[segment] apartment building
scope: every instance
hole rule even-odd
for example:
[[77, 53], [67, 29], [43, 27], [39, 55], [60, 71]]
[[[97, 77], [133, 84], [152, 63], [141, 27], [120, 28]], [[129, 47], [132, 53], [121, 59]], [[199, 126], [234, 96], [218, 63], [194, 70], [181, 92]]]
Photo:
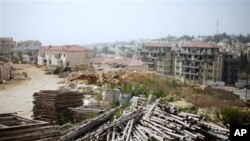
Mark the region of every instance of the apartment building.
[[211, 43], [203, 42], [192, 42], [182, 46], [182, 51], [178, 52], [175, 60], [175, 68], [174, 72], [175, 72], [174, 76], [181, 79], [182, 80], [196, 81], [201, 82], [205, 82], [209, 80], [214, 81], [222, 81], [222, 77], [223, 57], [219, 52], [219, 47], [216, 45]]
[[167, 75], [171, 75], [172, 73], [172, 60], [171, 51], [171, 47], [169, 44], [161, 42], [147, 42], [149, 43], [144, 43], [142, 44], [140, 49], [139, 50], [139, 59], [143, 61], [148, 67], [148, 70], [152, 71], [156, 71], [162, 74]]
[[38, 61], [38, 65], [57, 66], [69, 67], [73, 67], [76, 65], [85, 64], [89, 64], [89, 58], [90, 60], [93, 56], [93, 53], [91, 49], [87, 48], [77, 45], [64, 45], [62, 46], [51, 46], [41, 47], [39, 50]]
[[151, 71], [155, 71], [161, 74], [165, 75], [169, 75], [174, 77], [183, 81], [199, 82], [200, 83], [207, 84], [207, 82], [224, 82], [227, 84], [232, 84], [236, 82], [238, 77], [238, 63], [237, 56], [232, 53], [228, 51], [220, 51], [220, 47], [215, 44], [206, 42], [192, 42], [184, 44], [181, 48], [177, 48], [174, 50], [171, 46], [164, 43], [158, 43], [143, 43], [141, 49], [139, 50], [140, 54], [139, 58], [144, 62], [145, 62]]
[[223, 59], [223, 63], [222, 78], [225, 83], [230, 84], [235, 84], [233, 83], [237, 82], [238, 78], [239, 59], [235, 54], [228, 52], [220, 52], [221, 55], [222, 53]]
[[15, 41], [12, 41], [14, 40], [10, 37], [1, 37], [0, 40], [0, 54], [9, 54], [11, 49], [13, 49], [16, 45]]

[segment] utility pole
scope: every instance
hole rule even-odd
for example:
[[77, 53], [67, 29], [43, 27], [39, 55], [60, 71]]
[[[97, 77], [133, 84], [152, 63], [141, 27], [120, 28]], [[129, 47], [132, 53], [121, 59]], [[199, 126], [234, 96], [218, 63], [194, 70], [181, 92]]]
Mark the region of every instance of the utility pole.
[[216, 31], [217, 35], [219, 32], [219, 20], [217, 20]]

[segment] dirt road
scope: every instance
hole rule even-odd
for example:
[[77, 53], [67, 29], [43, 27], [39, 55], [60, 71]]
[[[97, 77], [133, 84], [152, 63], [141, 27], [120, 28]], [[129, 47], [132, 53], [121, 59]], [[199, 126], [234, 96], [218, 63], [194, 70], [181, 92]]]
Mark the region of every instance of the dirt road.
[[19, 116], [20, 115], [25, 117], [30, 118], [32, 114], [33, 102], [32, 104], [33, 98], [32, 96], [34, 92], [37, 92], [41, 90], [53, 90], [58, 89], [59, 85], [57, 84], [61, 79], [57, 78], [59, 77], [55, 75], [45, 75], [43, 70], [31, 65], [16, 65], [15, 67], [24, 69], [21, 71], [27, 72], [27, 73], [30, 78], [30, 80], [26, 80], [22, 82], [8, 84], [6, 85], [0, 85], [0, 113], [4, 113], [17, 112]]

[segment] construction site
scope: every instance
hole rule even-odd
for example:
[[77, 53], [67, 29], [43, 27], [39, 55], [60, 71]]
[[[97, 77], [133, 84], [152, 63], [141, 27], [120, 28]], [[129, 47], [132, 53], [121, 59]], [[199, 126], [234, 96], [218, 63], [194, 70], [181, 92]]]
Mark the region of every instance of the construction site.
[[68, 71], [65, 76], [51, 74], [56, 70], [46, 67], [36, 66], [25, 64], [14, 64], [12, 70], [27, 73], [28, 79], [20, 81], [14, 81], [0, 85], [0, 141], [24, 141], [33, 140], [52, 141], [56, 140], [67, 141], [148, 141], [174, 141], [178, 140], [193, 141], [224, 141], [229, 140], [229, 124], [234, 123], [249, 122], [249, 104], [241, 100], [235, 95], [229, 92], [209, 87], [205, 87], [195, 84], [188, 84], [178, 80], [145, 70], [128, 70], [120, 68], [105, 70], [96, 70], [90, 65], [79, 65]]

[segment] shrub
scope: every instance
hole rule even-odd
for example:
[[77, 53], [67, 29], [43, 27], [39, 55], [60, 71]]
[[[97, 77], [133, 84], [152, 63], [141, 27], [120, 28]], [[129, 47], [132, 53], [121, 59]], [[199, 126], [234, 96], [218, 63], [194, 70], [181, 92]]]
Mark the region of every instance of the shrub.
[[250, 123], [250, 111], [244, 110], [245, 109], [235, 108], [225, 108], [221, 109], [218, 113], [217, 111], [216, 114], [217, 118], [221, 120], [224, 124], [235, 124], [246, 123]]

